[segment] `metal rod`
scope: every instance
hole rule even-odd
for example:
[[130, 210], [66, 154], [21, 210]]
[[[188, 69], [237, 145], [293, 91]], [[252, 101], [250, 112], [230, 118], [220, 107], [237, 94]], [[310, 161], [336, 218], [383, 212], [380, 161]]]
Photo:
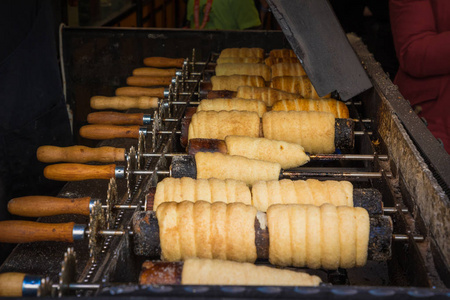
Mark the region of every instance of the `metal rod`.
[[379, 172], [356, 172], [334, 171], [316, 171], [318, 172], [310, 171], [304, 171], [301, 170], [297, 171], [283, 171], [280, 173], [284, 176], [313, 176], [336, 177], [354, 177], [377, 178], [381, 178], [383, 173]]
[[169, 153], [165, 154], [159, 153], [143, 153], [142, 156], [145, 157], [158, 157], [163, 156], [168, 157], [172, 157], [186, 155], [185, 153]]
[[384, 207], [383, 210], [383, 212], [387, 214], [391, 214], [395, 213], [399, 211], [403, 213], [407, 213], [410, 211], [406, 208], [404, 208], [398, 209], [394, 207]]
[[[123, 205], [114, 205], [113, 208], [116, 209], [135, 209], [139, 207], [143, 207], [144, 206], [134, 205], [125, 205], [121, 204]], [[106, 206], [105, 207], [106, 209]]]
[[[408, 241], [410, 238], [411, 237], [405, 234], [392, 234], [392, 240], [395, 241]], [[422, 242], [426, 239], [422, 236], [413, 236], [412, 239], [415, 241]]]
[[[98, 289], [102, 286], [100, 284], [90, 283], [70, 283], [65, 287], [74, 290], [78, 290], [85, 289], [83, 290], [92, 289]], [[52, 284], [52, 288], [55, 289], [59, 289], [61, 285], [57, 284]]]
[[171, 101], [168, 103], [176, 105], [185, 105], [189, 104], [198, 105], [201, 103], [198, 101], [192, 101], [188, 103], [189, 102], [183, 101]]
[[381, 160], [388, 160], [388, 156], [386, 155], [364, 154], [312, 154], [314, 155], [310, 155], [310, 159], [313, 160], [354, 160], [358, 161], [373, 160], [377, 157]]
[[365, 134], [372, 135], [372, 132], [368, 131], [354, 131], [354, 135], [356, 136], [360, 136]]
[[148, 170], [129, 170], [128, 172], [132, 173], [130, 174], [141, 175], [149, 175], [154, 173], [155, 172], [158, 174], [163, 175], [170, 175], [171, 172], [170, 171], [160, 170], [154, 171]]

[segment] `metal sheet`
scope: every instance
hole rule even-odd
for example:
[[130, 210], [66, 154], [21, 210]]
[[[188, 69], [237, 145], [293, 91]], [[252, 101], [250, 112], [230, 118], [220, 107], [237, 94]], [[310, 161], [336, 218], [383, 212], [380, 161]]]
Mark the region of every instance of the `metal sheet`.
[[297, 55], [319, 95], [323, 96], [331, 92], [337, 91], [342, 99], [346, 100], [357, 95], [373, 86], [366, 73], [348, 41], [330, 5], [327, 0], [267, 0], [293, 50]]

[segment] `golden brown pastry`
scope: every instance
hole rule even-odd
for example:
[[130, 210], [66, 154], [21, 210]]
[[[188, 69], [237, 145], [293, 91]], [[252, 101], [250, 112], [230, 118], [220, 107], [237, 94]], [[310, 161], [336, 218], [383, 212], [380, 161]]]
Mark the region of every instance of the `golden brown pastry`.
[[264, 61], [265, 64], [270, 67], [276, 64], [280, 63], [299, 64], [300, 64], [300, 61], [295, 57], [278, 57], [268, 56]]
[[287, 169], [301, 166], [309, 161], [309, 157], [305, 152], [302, 146], [297, 144], [263, 138], [257, 138], [242, 136], [227, 136], [225, 139], [228, 154], [243, 156], [248, 158], [279, 163], [283, 169]]
[[307, 74], [306, 73], [301, 64], [297, 63], [288, 63], [282, 62], [284, 63], [278, 63], [271, 66], [272, 77], [289, 76], [304, 76]]
[[189, 259], [184, 262], [181, 282], [182, 284], [197, 285], [256, 285], [261, 286], [265, 285], [288, 286], [316, 286], [321, 283], [321, 279], [316, 276], [301, 272], [280, 269], [263, 266], [259, 266], [249, 263], [241, 263], [230, 261], [202, 259]]
[[228, 57], [251, 57], [264, 58], [264, 49], [260, 48], [248, 48], [242, 47], [244, 48], [227, 48], [222, 50], [219, 56], [219, 58]]
[[197, 152], [195, 157], [197, 172], [197, 178], [202, 178], [207, 179], [211, 178], [240, 180], [245, 182], [250, 185], [257, 181], [264, 180], [275, 180], [279, 178], [281, 169], [280, 164], [276, 163], [251, 159], [245, 157], [222, 154], [217, 152], [213, 153], [207, 152]]
[[301, 98], [300, 94], [295, 94], [267, 87], [240, 86], [237, 90], [237, 98], [252, 99], [256, 99], [265, 102], [268, 107], [272, 106], [276, 102], [283, 99], [292, 99]]
[[248, 75], [259, 76], [263, 77], [265, 81], [271, 81], [271, 68], [264, 64], [254, 63], [255, 64], [245, 63], [228, 63], [226, 64], [220, 64], [216, 66], [215, 71], [216, 76], [240, 75]]
[[252, 195], [252, 205], [256, 207], [259, 211], [265, 212], [272, 204], [309, 204], [319, 206], [326, 203], [332, 204], [338, 206], [353, 206], [353, 185], [347, 181], [336, 181], [332, 180], [320, 181], [315, 179], [299, 180], [282, 179], [284, 180], [263, 181], [259, 181], [253, 184], [251, 193]]
[[269, 261], [275, 265], [330, 269], [360, 267], [366, 264], [370, 227], [370, 220], [367, 212], [364, 208], [343, 206], [339, 207], [329, 204], [324, 204], [320, 206], [292, 204], [288, 205], [277, 204], [270, 206], [267, 212], [267, 218], [270, 241], [269, 252]]
[[290, 49], [274, 49], [269, 52], [269, 56], [272, 57], [282, 58], [293, 57], [297, 57], [294, 51]]
[[240, 262], [254, 262], [257, 257], [255, 242], [255, 231], [254, 224], [257, 210], [252, 206], [239, 203], [226, 204], [222, 202], [209, 203], [204, 201], [191, 202], [184, 201], [179, 203], [173, 202], [165, 202], [158, 206], [156, 214], [158, 220], [162, 259], [166, 261], [178, 261], [197, 257], [239, 261]]
[[211, 79], [212, 86], [212, 90], [222, 90], [237, 91], [239, 86], [250, 86], [263, 87], [265, 86], [265, 82], [264, 78], [260, 76], [244, 75], [230, 75], [228, 76], [212, 76]]
[[235, 110], [240, 111], [244, 111], [257, 112], [260, 118], [267, 110], [266, 104], [263, 101], [251, 99], [235, 98], [218, 98], [214, 99], [205, 99], [201, 100], [199, 105], [197, 108], [197, 112], [202, 111], [223, 111], [221, 110], [230, 111]]
[[304, 147], [305, 151], [311, 153], [333, 153], [335, 150], [335, 119], [333, 114], [324, 112], [284, 111], [272, 111], [264, 114], [262, 119], [263, 131], [263, 136], [270, 139], [285, 141], [299, 144]]
[[280, 77], [272, 77], [271, 87], [292, 93], [297, 93], [303, 96], [302, 98], [314, 99], [329, 98], [332, 96], [329, 94], [323, 97], [319, 97], [316, 91], [311, 82], [307, 76], [284, 76]]
[[251, 64], [260, 63], [264, 62], [262, 58], [254, 57], [219, 57], [216, 62], [219, 66], [219, 64], [238, 63], [249, 63]]
[[242, 181], [227, 179], [229, 180], [222, 180], [214, 178], [208, 179], [194, 179], [186, 177], [180, 178], [167, 177], [157, 184], [156, 191], [154, 198], [153, 210], [156, 210], [161, 203], [168, 202], [177, 202], [188, 201], [195, 202], [200, 200], [212, 203], [217, 202], [231, 203], [238, 202], [251, 205], [251, 195], [249, 187]]
[[256, 112], [238, 111], [200, 111], [193, 115], [188, 131], [188, 139], [199, 138], [219, 139], [224, 140], [227, 135], [242, 135], [246, 136], [259, 137], [260, 133], [260, 117]]
[[336, 100], [331, 98], [329, 99], [322, 99], [318, 100], [312, 99], [299, 99], [281, 100], [274, 103], [272, 107], [272, 111], [316, 111], [329, 112], [334, 114], [335, 118], [349, 118], [349, 112], [347, 106], [341, 101]]

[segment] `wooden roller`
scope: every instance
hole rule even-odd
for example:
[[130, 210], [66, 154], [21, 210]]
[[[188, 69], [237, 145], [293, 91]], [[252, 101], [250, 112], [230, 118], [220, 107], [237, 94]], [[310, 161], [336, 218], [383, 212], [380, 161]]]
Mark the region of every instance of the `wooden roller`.
[[157, 86], [169, 86], [172, 81], [172, 77], [166, 76], [159, 77], [153, 76], [148, 76], [142, 75], [136, 76], [137, 75], [133, 76], [127, 77], [126, 83], [130, 86], [146, 87]]
[[102, 165], [88, 165], [72, 163], [63, 163], [59, 164], [50, 165], [45, 167], [43, 172], [45, 177], [50, 180], [67, 181], [75, 181], [93, 179], [106, 179], [115, 178], [116, 174], [116, 164]]
[[117, 96], [113, 97], [97, 96], [93, 96], [90, 100], [90, 104], [91, 108], [101, 110], [108, 109], [123, 110], [127, 110], [131, 108], [146, 109], [157, 108], [159, 99], [154, 96]]
[[[5, 243], [23, 243], [45, 241], [73, 242], [75, 237], [77, 239], [84, 237], [85, 232], [74, 232], [75, 223], [71, 222], [65, 223], [41, 223], [29, 221], [0, 221], [0, 242]], [[161, 254], [159, 230], [159, 224], [154, 211], [147, 211], [145, 212], [137, 212], [133, 215], [132, 222], [134, 245], [134, 251], [136, 255], [152, 258], [159, 258]], [[370, 218], [370, 228], [368, 246], [368, 260], [384, 261], [390, 259], [391, 254], [392, 232], [392, 222], [390, 217], [382, 216], [374, 218]], [[255, 243], [257, 259], [266, 260], [269, 258], [269, 232], [265, 221], [260, 223], [260, 220], [265, 220], [264, 213], [259, 213], [254, 221], [255, 237], [254, 243]]]
[[39, 276], [31, 275], [23, 273], [13, 272], [6, 273], [0, 273], [0, 297], [37, 297], [42, 296], [43, 288], [43, 277]]
[[149, 66], [147, 67], [164, 68], [169, 68], [171, 67], [180, 68], [183, 66], [185, 59], [183, 58], [177, 58], [157, 57], [148, 57], [143, 60], [144, 65]]
[[[354, 145], [354, 123], [352, 119], [341, 119], [335, 118], [335, 148], [343, 150], [349, 149], [353, 149]], [[189, 126], [191, 122], [191, 117], [186, 116], [182, 119], [181, 126], [182, 124], [181, 133], [181, 137], [180, 141], [182, 146], [185, 147], [188, 145], [188, 132]], [[196, 110], [193, 107], [192, 110]]]
[[65, 214], [76, 214], [89, 216], [90, 212], [90, 204], [92, 199], [91, 197], [73, 198], [65, 198], [46, 196], [27, 196], [11, 199], [8, 203], [8, 211], [14, 215], [28, 217], [41, 217]]
[[81, 163], [94, 162], [92, 161], [108, 163], [109, 162], [124, 161], [125, 159], [125, 148], [118, 148], [106, 146], [96, 148], [92, 148], [84, 146], [71, 146], [67, 147], [47, 146], [42, 146], [37, 149], [37, 159], [42, 162], [47, 163], [66, 162]]
[[86, 125], [81, 127], [79, 131], [80, 136], [84, 137], [84, 138], [100, 140], [106, 139], [125, 138], [130, 138], [137, 139], [139, 138], [140, 126], [136, 125], [137, 126], [120, 126], [101, 124], [97, 124], [93, 125]]
[[[46, 196], [26, 196], [12, 199], [8, 203], [8, 211], [14, 215], [28, 217], [38, 217], [51, 216], [65, 214], [72, 214], [89, 215], [90, 209], [91, 197], [73, 198], [65, 198]], [[362, 207], [366, 209], [370, 216], [383, 215], [383, 208], [382, 195], [378, 190], [368, 188], [366, 189], [353, 189], [353, 205], [356, 207]], [[151, 187], [146, 197], [146, 205], [143, 210], [154, 210], [155, 195], [157, 187]], [[196, 199], [200, 201], [205, 199]]]
[[147, 67], [143, 67], [141, 68], [137, 68], [133, 70], [132, 74], [135, 76], [152, 76], [157, 77], [155, 76], [162, 77], [173, 77], [176, 75], [177, 69], [173, 68], [169, 69], [164, 69]]
[[[132, 224], [134, 231], [134, 251], [136, 255], [152, 258], [160, 258], [161, 254], [158, 220], [154, 211], [137, 212], [133, 215]], [[390, 251], [392, 240], [392, 222], [390, 217], [384, 216], [370, 218], [371, 223], [368, 247], [368, 260], [376, 259], [379, 261], [389, 260], [391, 255]], [[269, 233], [266, 225], [259, 222], [261, 215], [254, 220], [255, 236], [255, 243], [258, 260], [267, 260], [269, 257]], [[266, 215], [259, 212], [258, 214]]]
[[91, 124], [99, 124], [120, 125], [144, 125], [144, 119], [145, 113], [123, 113], [108, 111], [104, 111], [102, 112], [94, 112], [87, 115], [87, 122]]
[[62, 223], [41, 223], [29, 221], [15, 221], [0, 221], [0, 242], [7, 243], [23, 243], [43, 241], [50, 241], [73, 242], [73, 229], [75, 224], [74, 222]]

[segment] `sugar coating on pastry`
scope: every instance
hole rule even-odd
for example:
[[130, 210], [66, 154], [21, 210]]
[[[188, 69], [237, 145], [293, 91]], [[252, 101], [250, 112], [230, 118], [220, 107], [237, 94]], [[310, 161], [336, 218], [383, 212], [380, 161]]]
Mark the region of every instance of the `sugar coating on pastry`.
[[370, 227], [370, 220], [367, 212], [364, 208], [343, 206], [339, 207], [329, 204], [324, 204], [320, 206], [292, 204], [286, 205], [277, 204], [269, 207], [267, 211], [268, 228], [270, 240], [269, 253], [269, 260], [273, 265], [331, 269], [358, 267], [366, 264]]
[[242, 263], [230, 261], [205, 259], [188, 259], [184, 262], [183, 267], [181, 283], [189, 285], [252, 285], [263, 286], [267, 285], [272, 286], [317, 286], [322, 282], [318, 276], [310, 275], [306, 273], [264, 266], [255, 265], [250, 263]]
[[249, 57], [264, 58], [264, 50], [265, 49], [253, 47], [255, 48], [241, 47], [243, 48], [226, 48], [222, 50], [219, 56], [219, 58], [228, 57]]
[[327, 203], [339, 206], [353, 206], [353, 186], [351, 182], [347, 181], [338, 181], [330, 180], [320, 181], [315, 179], [299, 180], [281, 179], [283, 180], [259, 181], [252, 185], [252, 204], [260, 211], [267, 211], [268, 207], [274, 204], [310, 204], [318, 206]]
[[279, 163], [283, 169], [287, 169], [297, 167], [306, 164], [310, 160], [308, 155], [304, 151], [303, 147], [297, 144], [263, 138], [258, 138], [242, 136], [227, 136], [225, 139], [228, 154], [243, 156], [249, 158]]
[[222, 76], [212, 76], [211, 79], [212, 86], [212, 90], [222, 90], [237, 91], [239, 86], [248, 86], [265, 87], [265, 81], [262, 76], [254, 75], [224, 75]]
[[272, 106], [276, 102], [283, 99], [292, 99], [301, 98], [301, 94], [291, 93], [268, 87], [241, 86], [237, 87], [237, 93], [236, 97], [240, 98], [249, 99], [256, 99], [265, 102], [268, 107]]
[[169, 177], [165, 178], [157, 184], [154, 199], [153, 210], [156, 210], [161, 203], [168, 202], [177, 202], [188, 201], [195, 202], [200, 200], [212, 203], [215, 202], [221, 202], [228, 203], [239, 202], [251, 205], [251, 195], [249, 187], [247, 186], [245, 182], [231, 179], [223, 180], [214, 178], [206, 179], [193, 179], [188, 177], [178, 178]]
[[192, 202], [184, 201], [179, 203], [173, 202], [165, 202], [158, 206], [156, 214], [158, 220], [162, 259], [166, 261], [178, 261], [190, 258], [208, 258], [239, 261], [244, 262], [254, 262], [257, 257], [255, 242], [255, 231], [254, 224], [257, 211], [253, 206], [237, 203], [226, 204], [222, 202], [210, 203], [203, 201]]
[[325, 112], [305, 111], [271, 111], [264, 114], [262, 120], [263, 134], [266, 138], [300, 144], [304, 148], [306, 152], [313, 153], [333, 153], [335, 150], [335, 119], [333, 114]]
[[256, 112], [240, 111], [201, 111], [194, 114], [189, 125], [188, 134], [188, 139], [198, 138], [215, 139], [224, 140], [227, 135], [241, 135], [255, 137], [259, 137], [260, 133], [260, 118]]
[[216, 76], [240, 75], [250, 75], [259, 76], [263, 77], [265, 81], [271, 81], [271, 68], [265, 64], [259, 63], [252, 63], [254, 64], [246, 63], [228, 63], [224, 64], [218, 64], [215, 69]]
[[241, 111], [245, 111], [256, 112], [260, 118], [267, 110], [266, 104], [262, 101], [253, 99], [233, 98], [217, 98], [215, 99], [205, 99], [201, 100], [197, 108], [197, 112], [202, 111], [234, 111], [232, 110]]
[[228, 155], [222, 153], [198, 152], [195, 157], [197, 172], [197, 179], [202, 178], [207, 179], [211, 178], [226, 179], [232, 179], [244, 181], [246, 184], [251, 185], [255, 182], [261, 180], [274, 180], [279, 178], [281, 169], [280, 164], [276, 163], [252, 159], [240, 156]]
[[329, 112], [333, 114], [337, 118], [349, 118], [349, 112], [347, 106], [341, 101], [336, 100], [331, 98], [329, 99], [322, 99], [318, 100], [314, 99], [295, 99], [281, 100], [274, 103], [272, 107], [272, 111], [314, 111]]
[[310, 80], [307, 76], [279, 76], [277, 77], [273, 77], [271, 83], [271, 87], [292, 93], [296, 93], [301, 94], [303, 98], [312, 99], [330, 98], [331, 97], [330, 93], [320, 98]]

